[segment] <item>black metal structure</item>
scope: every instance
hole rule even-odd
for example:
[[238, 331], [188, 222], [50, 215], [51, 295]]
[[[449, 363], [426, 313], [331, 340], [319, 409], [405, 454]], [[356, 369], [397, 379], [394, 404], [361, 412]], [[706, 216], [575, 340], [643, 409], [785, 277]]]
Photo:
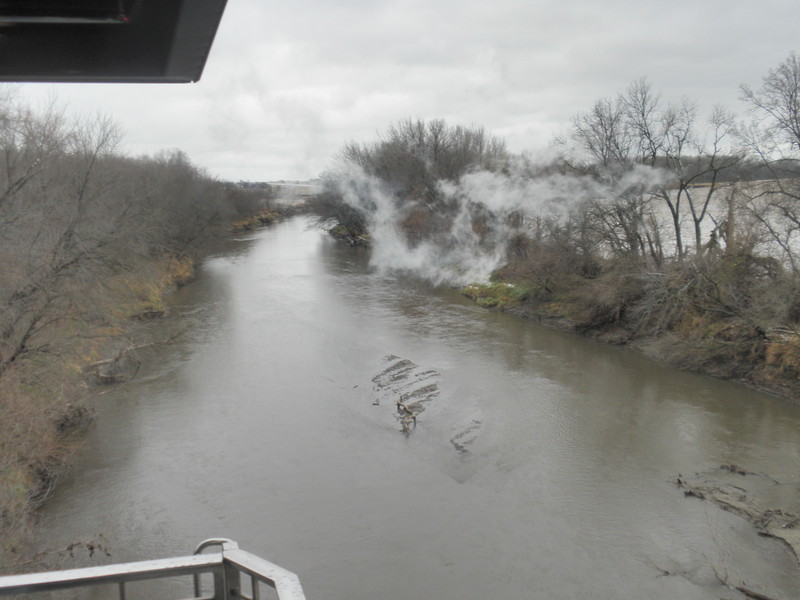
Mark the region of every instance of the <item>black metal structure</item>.
[[227, 0], [0, 0], [0, 81], [185, 83], [199, 81]]

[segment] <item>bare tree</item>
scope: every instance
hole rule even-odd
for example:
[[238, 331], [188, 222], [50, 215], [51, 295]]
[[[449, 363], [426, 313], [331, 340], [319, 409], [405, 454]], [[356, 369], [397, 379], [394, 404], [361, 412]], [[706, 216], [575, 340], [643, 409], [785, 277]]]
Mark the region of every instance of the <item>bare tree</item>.
[[[449, 126], [442, 120], [405, 119], [394, 123], [375, 142], [367, 144], [347, 143], [338, 155], [339, 169], [326, 175], [326, 188], [315, 203], [315, 210], [324, 218], [334, 218], [354, 236], [362, 235], [366, 226], [367, 216], [375, 207], [371, 196], [375, 188], [364, 179], [371, 179], [400, 206], [407, 208], [408, 216], [403, 226], [412, 242], [449, 228], [454, 209], [441, 191], [441, 182], [456, 182], [467, 173], [480, 170], [498, 170], [507, 156], [503, 140], [490, 135], [481, 127]], [[343, 201], [342, 186], [348, 189], [349, 196], [357, 198], [357, 205]]]
[[742, 128], [741, 139], [755, 156], [767, 178], [749, 190], [748, 207], [774, 242], [782, 251], [795, 273], [799, 273], [800, 261], [797, 256], [796, 239], [800, 232], [800, 129], [800, 57], [793, 51], [777, 68], [771, 69], [763, 79], [761, 87], [755, 90], [746, 84], [741, 87], [742, 97], [748, 107], [753, 119], [749, 126]]
[[755, 91], [748, 85], [741, 85], [742, 98], [752, 110], [759, 124], [767, 135], [764, 139], [768, 144], [760, 144], [757, 149], [760, 155], [767, 151], [772, 158], [795, 157], [793, 152], [800, 149], [800, 57], [792, 51], [789, 56], [776, 68], [771, 70], [763, 79], [761, 88]]
[[36, 114], [9, 90], [0, 99], [0, 209], [3, 219], [13, 218], [14, 214], [7, 206], [15, 201], [22, 189], [43, 172], [49, 160], [63, 151], [66, 143], [66, 138], [63, 132], [64, 122], [63, 109], [57, 106], [55, 100], [50, 100], [45, 109]]
[[[3, 328], [0, 337], [0, 369], [4, 368], [32, 350], [47, 351], [50, 340], [39, 335], [46, 329], [75, 313], [76, 302], [81, 285], [97, 276], [95, 266], [102, 262], [102, 249], [113, 241], [116, 230], [116, 219], [104, 213], [111, 196], [108, 182], [101, 175], [97, 163], [112, 152], [119, 138], [116, 126], [106, 118], [79, 122], [69, 129], [63, 126], [53, 129], [47, 127], [51, 121], [49, 112], [40, 118], [28, 113], [17, 115], [16, 129], [39, 132], [40, 139], [22, 141], [40, 148], [59, 147], [62, 152], [40, 157], [41, 167], [25, 169], [30, 176], [24, 186], [18, 186], [14, 194], [16, 201], [6, 205], [1, 253], [16, 266], [4, 279]], [[10, 144], [6, 150], [20, 156], [21, 146]]]
[[573, 118], [573, 137], [579, 141], [588, 154], [591, 161], [589, 164], [598, 165], [607, 171], [617, 171], [625, 168], [630, 164], [632, 145], [632, 138], [626, 114], [624, 103], [619, 99], [612, 99], [606, 98], [597, 101], [590, 111], [580, 114]]
[[[598, 180], [599, 195], [587, 204], [587, 214], [593, 227], [598, 229], [599, 235], [613, 254], [632, 258], [636, 261], [649, 255], [659, 263], [661, 259], [660, 236], [650, 228], [654, 222], [650, 217], [652, 195], [647, 184], [639, 177], [628, 177], [644, 152], [643, 144], [647, 141], [641, 138], [638, 126], [648, 126], [646, 122], [637, 123], [631, 117], [631, 110], [624, 97], [619, 96], [615, 99], [600, 99], [590, 110], [573, 118], [572, 140], [578, 144], [578, 150], [574, 158], [567, 157], [567, 168]], [[649, 108], [643, 104], [642, 110], [646, 112]]]
[[[687, 216], [692, 221], [695, 252], [700, 255], [704, 247], [702, 238], [703, 226], [725, 173], [741, 162], [742, 154], [733, 152], [728, 141], [732, 141], [734, 129], [733, 115], [720, 107], [715, 108], [709, 120], [709, 133], [703, 136], [699, 130], [696, 105], [686, 98], [674, 104], [664, 105], [647, 80], [643, 78], [634, 82], [616, 98], [597, 101], [591, 110], [574, 118], [572, 138], [585, 152], [585, 162], [572, 162], [580, 171], [592, 174], [621, 192], [616, 196], [594, 204], [593, 209], [601, 224], [607, 228], [612, 248], [625, 249], [634, 257], [648, 255], [659, 265], [663, 259], [663, 239], [653, 200], [657, 201], [669, 211], [676, 256], [682, 257], [687, 253], [684, 241], [683, 221]], [[654, 169], [648, 184], [639, 186], [619, 186], [638, 165]]]
[[[718, 199], [721, 187], [726, 184], [725, 178], [743, 159], [743, 154], [725, 144], [735, 138], [734, 114], [720, 106], [715, 106], [708, 121], [709, 131], [707, 139], [692, 140], [691, 155], [682, 159], [681, 155], [670, 156], [668, 160], [673, 162], [671, 171], [677, 176], [677, 197], [679, 202], [682, 196], [686, 199], [692, 221], [696, 255], [702, 254], [706, 246], [703, 241], [703, 222], [709, 215], [713, 200]], [[719, 211], [727, 211], [729, 205], [720, 203], [718, 207]], [[722, 221], [726, 212], [720, 212], [714, 221]], [[728, 228], [732, 227], [732, 221], [729, 217]]]
[[660, 99], [646, 79], [641, 79], [631, 84], [622, 98], [628, 108], [627, 117], [635, 134], [638, 162], [662, 169], [668, 173], [667, 180], [655, 186], [653, 193], [668, 209], [672, 222], [676, 256], [685, 255], [682, 221], [685, 212], [682, 206], [685, 202], [693, 228], [695, 252], [699, 255], [703, 251], [702, 228], [725, 174], [742, 161], [742, 154], [732, 148], [735, 130], [733, 113], [717, 105], [712, 109], [705, 135], [699, 130], [696, 104], [685, 97], [677, 103], [662, 107]]

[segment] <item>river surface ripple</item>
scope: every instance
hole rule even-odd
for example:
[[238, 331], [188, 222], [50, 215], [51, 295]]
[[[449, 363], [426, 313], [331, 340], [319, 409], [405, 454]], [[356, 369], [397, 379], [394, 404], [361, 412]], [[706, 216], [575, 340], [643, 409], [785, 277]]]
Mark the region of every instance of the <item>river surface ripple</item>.
[[[97, 398], [98, 417], [71, 474], [42, 509], [42, 545], [57, 546], [103, 534], [116, 562], [188, 554], [204, 537], [223, 536], [237, 540], [240, 546], [299, 574], [309, 600], [408, 599], [718, 599], [734, 593], [719, 586], [709, 565], [726, 568], [734, 578], [777, 598], [800, 598], [799, 568], [789, 550], [775, 540], [758, 536], [748, 522], [680, 492], [673, 478], [730, 462], [784, 481], [796, 481], [800, 441], [800, 410], [787, 402], [731, 384], [668, 369], [631, 352], [476, 307], [453, 291], [371, 271], [366, 250], [340, 246], [299, 217], [238, 240], [203, 264], [199, 280], [175, 293], [173, 316], [151, 327], [190, 330], [175, 344], [150, 350], [139, 378]], [[394, 402], [401, 394], [377, 376], [398, 360], [406, 360], [437, 386], [409, 435], [402, 434]]]

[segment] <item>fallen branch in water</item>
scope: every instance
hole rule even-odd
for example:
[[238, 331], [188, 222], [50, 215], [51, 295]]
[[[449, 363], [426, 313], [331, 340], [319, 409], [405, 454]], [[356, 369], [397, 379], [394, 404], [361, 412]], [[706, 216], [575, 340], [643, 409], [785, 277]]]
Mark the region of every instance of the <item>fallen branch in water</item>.
[[30, 569], [52, 569], [51, 563], [67, 557], [74, 559], [79, 551], [85, 550], [89, 557], [93, 557], [97, 553], [101, 553], [108, 557], [112, 556], [103, 533], [100, 533], [92, 539], [73, 542], [62, 548], [50, 548], [39, 551], [25, 558], [19, 557], [11, 565], [15, 570], [26, 571]]
[[[785, 506], [766, 507], [759, 501], [757, 493], [750, 489], [757, 480], [768, 481], [770, 487], [783, 485], [771, 476], [746, 470], [734, 465], [721, 465], [717, 470], [703, 474], [697, 474], [692, 477], [683, 477], [680, 473], [674, 482], [683, 490], [684, 495], [713, 502], [721, 508], [745, 519], [751, 523], [759, 534], [781, 540], [793, 553], [796, 560], [800, 561], [800, 515], [793, 513]], [[743, 477], [736, 480], [736, 485], [725, 481], [724, 476], [727, 472]]]
[[168, 345], [173, 343], [188, 330], [184, 329], [168, 338], [152, 342], [124, 347], [115, 356], [88, 364], [84, 368], [85, 373], [92, 374], [99, 383], [108, 384], [119, 383], [130, 379], [137, 374], [141, 366], [141, 362], [136, 355], [136, 351], [150, 347]]
[[774, 598], [754, 591], [747, 588], [743, 586], [733, 586], [733, 588], [740, 592], [749, 598], [753, 600], [777, 600]]
[[777, 485], [779, 485], [782, 483], [765, 473], [755, 472], [742, 468], [734, 464], [730, 463], [731, 464], [724, 464], [719, 467], [722, 470], [744, 476], [747, 475], [755, 475], [766, 478], [770, 480]]
[[422, 410], [417, 411], [413, 410], [401, 400], [396, 400], [396, 404], [400, 413], [400, 419], [403, 432], [407, 434], [410, 433], [410, 428], [412, 422], [415, 428], [416, 427], [417, 421], [417, 416]]
[[712, 570], [716, 579], [723, 585], [731, 589], [738, 591], [751, 600], [778, 600], [775, 598], [753, 590], [745, 586], [743, 582], [737, 585], [730, 583], [726, 567], [724, 575], [720, 575], [718, 571], [712, 562], [706, 558], [706, 562], [708, 563]]

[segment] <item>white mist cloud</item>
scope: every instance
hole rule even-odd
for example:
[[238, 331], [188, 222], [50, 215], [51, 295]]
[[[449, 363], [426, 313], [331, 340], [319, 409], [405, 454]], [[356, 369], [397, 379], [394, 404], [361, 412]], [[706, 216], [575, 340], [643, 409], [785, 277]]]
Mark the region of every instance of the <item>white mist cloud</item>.
[[[564, 175], [560, 173], [530, 174], [538, 166], [528, 156], [512, 162], [504, 172], [476, 171], [462, 176], [458, 182], [438, 181], [437, 190], [453, 215], [446, 228], [418, 243], [411, 243], [402, 227], [403, 222], [418, 205], [412, 202], [399, 202], [379, 179], [355, 169], [339, 179], [339, 191], [347, 204], [365, 214], [371, 237], [371, 265], [380, 271], [409, 273], [438, 285], [462, 286], [474, 282], [487, 282], [492, 273], [506, 262], [508, 241], [521, 230], [508, 218], [515, 213], [521, 213], [527, 217], [539, 216], [558, 220], [566, 217], [571, 209], [588, 201], [611, 202], [625, 194], [644, 192], [666, 182], [667, 172], [640, 164], [618, 178], [603, 182], [588, 176]], [[487, 223], [490, 235], [481, 235], [474, 225], [477, 214]]]

